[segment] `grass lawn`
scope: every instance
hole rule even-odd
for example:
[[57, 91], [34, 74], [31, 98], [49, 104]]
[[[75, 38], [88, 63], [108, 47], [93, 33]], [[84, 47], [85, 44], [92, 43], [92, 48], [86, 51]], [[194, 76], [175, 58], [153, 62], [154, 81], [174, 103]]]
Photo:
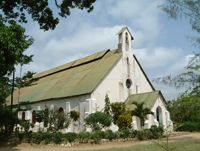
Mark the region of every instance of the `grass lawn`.
[[[160, 146], [153, 142], [148, 143], [150, 144], [140, 144], [127, 147], [119, 148], [120, 147], [114, 148], [114, 147], [109, 149], [97, 150], [95, 151], [165, 151], [165, 150], [161, 148], [163, 147], [158, 147]], [[193, 140], [191, 141], [185, 141], [181, 142], [183, 141], [173, 142], [169, 143], [170, 148], [172, 148], [174, 149], [169, 151], [200, 151], [200, 140]]]

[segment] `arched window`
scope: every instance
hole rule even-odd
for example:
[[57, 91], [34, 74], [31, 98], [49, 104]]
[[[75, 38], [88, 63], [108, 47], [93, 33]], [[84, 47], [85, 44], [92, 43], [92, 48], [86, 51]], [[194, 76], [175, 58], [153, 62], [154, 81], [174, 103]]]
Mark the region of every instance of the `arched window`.
[[125, 39], [126, 51], [130, 50], [129, 49], [129, 44], [128, 33], [126, 31], [125, 35]]
[[162, 125], [163, 124], [162, 115], [162, 110], [160, 106], [158, 106], [156, 110], [156, 118], [159, 124]]
[[35, 124], [36, 122], [36, 113], [35, 109], [32, 113], [32, 124]]
[[126, 60], [127, 68], [128, 77], [130, 77], [130, 67], [129, 58], [127, 56]]
[[23, 111], [22, 114], [22, 119], [24, 122], [25, 118], [25, 111]]
[[64, 111], [64, 110], [61, 106], [58, 111], [59, 113], [63, 113]]

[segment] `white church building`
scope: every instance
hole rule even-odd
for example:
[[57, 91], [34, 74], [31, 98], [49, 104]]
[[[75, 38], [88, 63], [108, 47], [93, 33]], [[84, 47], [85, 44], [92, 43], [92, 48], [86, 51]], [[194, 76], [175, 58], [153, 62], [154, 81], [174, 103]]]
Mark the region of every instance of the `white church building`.
[[[133, 53], [132, 48], [132, 42], [133, 38], [127, 27], [123, 27], [118, 33], [119, 42], [117, 49], [100, 51], [94, 54], [65, 64], [49, 70], [36, 74], [35, 77], [40, 79], [29, 87], [21, 88], [19, 101], [18, 100], [18, 94], [17, 89], [14, 93], [14, 102], [15, 106], [19, 102], [30, 102], [31, 104], [31, 110], [22, 111], [17, 114], [19, 118], [32, 121], [33, 115], [32, 113], [38, 110], [45, 109], [46, 107], [52, 110], [57, 110], [61, 109], [67, 113], [73, 110], [80, 112], [80, 121], [74, 128], [74, 125], [69, 127], [67, 131], [81, 131], [86, 130], [82, 123], [82, 122], [87, 115], [96, 111], [103, 111], [104, 105], [104, 101], [106, 94], [109, 96], [111, 103], [116, 102], [126, 102], [129, 107], [132, 106], [131, 102], [145, 102], [145, 107], [148, 107], [155, 115], [148, 115], [148, 118], [145, 122], [145, 127], [149, 128], [153, 125], [157, 125], [162, 124], [164, 128], [171, 124], [170, 114], [166, 106], [166, 101], [161, 92], [157, 90], [155, 90], [136, 57]], [[139, 119], [137, 117], [133, 117], [133, 129], [140, 129]]]

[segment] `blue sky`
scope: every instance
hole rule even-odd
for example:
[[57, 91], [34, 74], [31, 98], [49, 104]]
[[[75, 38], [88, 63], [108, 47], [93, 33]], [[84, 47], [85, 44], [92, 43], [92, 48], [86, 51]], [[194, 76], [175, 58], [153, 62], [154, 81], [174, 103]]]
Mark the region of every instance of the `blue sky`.
[[[94, 5], [94, 10], [90, 13], [85, 12], [87, 11], [73, 10], [71, 15], [66, 19], [60, 19], [60, 23], [55, 30], [46, 32], [40, 30], [38, 24], [31, 22], [25, 25], [28, 34], [34, 38], [34, 44], [28, 49], [27, 54], [34, 54], [34, 62], [24, 67], [24, 71], [29, 70], [37, 72], [49, 69], [56, 66], [61, 65], [69, 61], [106, 49], [115, 49], [117, 46], [117, 37], [116, 33], [124, 26], [128, 26], [135, 40], [133, 42], [133, 52], [139, 60], [149, 78], [152, 79], [166, 75], [172, 74], [172, 75], [182, 71], [189, 58], [195, 50], [188, 39], [185, 37], [193, 35], [189, 24], [184, 20], [175, 21], [168, 18], [168, 16], [160, 10], [158, 6], [163, 4], [165, 0], [99, 0]], [[156, 88], [162, 90], [167, 99], [171, 99], [177, 96], [178, 90], [164, 86], [160, 84], [154, 84]]]

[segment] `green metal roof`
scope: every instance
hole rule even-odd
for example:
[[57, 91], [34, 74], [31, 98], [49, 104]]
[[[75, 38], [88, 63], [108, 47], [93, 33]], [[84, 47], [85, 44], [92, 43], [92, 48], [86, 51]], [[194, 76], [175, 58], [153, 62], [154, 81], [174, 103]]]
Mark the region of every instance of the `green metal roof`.
[[156, 101], [156, 100], [160, 94], [160, 91], [154, 91], [150, 92], [142, 93], [130, 95], [127, 99], [126, 102], [128, 109], [129, 109], [133, 110], [135, 107], [135, 105], [131, 103], [135, 102], [140, 103], [145, 102], [144, 105], [144, 107], [151, 109], [155, 103]]
[[[28, 101], [30, 102], [34, 102], [52, 99], [69, 97], [91, 93], [101, 82], [104, 78], [118, 61], [121, 57], [123, 55], [115, 50], [114, 51], [106, 50], [107, 51], [102, 51], [81, 59], [77, 60], [71, 62], [55, 68], [50, 70], [38, 73], [35, 77], [40, 79], [31, 86], [20, 89], [20, 102], [24, 102]], [[17, 104], [18, 92], [17, 94], [18, 89], [14, 93], [14, 104]], [[9, 96], [7, 100], [11, 100]]]

